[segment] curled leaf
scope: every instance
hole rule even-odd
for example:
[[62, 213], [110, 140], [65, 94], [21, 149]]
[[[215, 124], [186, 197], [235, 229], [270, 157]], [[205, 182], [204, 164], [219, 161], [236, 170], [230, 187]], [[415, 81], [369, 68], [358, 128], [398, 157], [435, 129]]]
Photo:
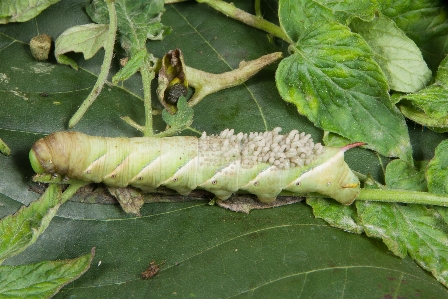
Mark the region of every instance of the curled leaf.
[[133, 188], [124, 188], [108, 187], [108, 191], [117, 199], [120, 205], [126, 213], [134, 214], [137, 216], [141, 216], [140, 209], [143, 205], [144, 201], [142, 193], [138, 190]]
[[69, 28], [58, 37], [55, 42], [55, 55], [58, 62], [60, 63], [69, 65], [75, 69], [77, 69], [77, 65], [74, 61], [63, 54], [70, 52], [79, 52], [83, 53], [85, 59], [91, 59], [99, 50], [99, 49], [105, 46], [107, 39], [107, 35], [109, 28], [109, 24], [87, 24]]
[[188, 89], [188, 82], [186, 76], [185, 65], [182, 53], [180, 49], [176, 49], [170, 51], [164, 55], [159, 73], [157, 93], [159, 101], [169, 113], [174, 114], [177, 110], [177, 102], [180, 96], [186, 96]]
[[447, 55], [440, 65], [435, 79], [435, 83], [414, 93], [401, 96], [398, 100], [399, 102], [397, 106], [406, 117], [414, 121], [438, 132], [444, 132], [448, 131], [448, 57]]

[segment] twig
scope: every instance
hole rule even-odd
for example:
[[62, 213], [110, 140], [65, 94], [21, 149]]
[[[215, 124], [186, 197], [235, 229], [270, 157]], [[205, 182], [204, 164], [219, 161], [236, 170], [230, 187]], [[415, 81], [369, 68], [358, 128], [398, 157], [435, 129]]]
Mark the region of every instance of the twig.
[[143, 132], [144, 136], [153, 136], [153, 123], [152, 112], [151, 89], [151, 82], [155, 76], [154, 71], [150, 68], [150, 64], [149, 57], [146, 55], [143, 66], [140, 71], [142, 76], [143, 87], [144, 95], [145, 117], [145, 126]]
[[111, 63], [113, 56], [113, 52], [117, 27], [117, 19], [115, 7], [113, 0], [108, 0], [106, 1], [109, 13], [109, 28], [106, 42], [104, 46], [105, 52], [103, 61], [100, 73], [96, 82], [91, 92], [78, 109], [69, 122], [69, 128], [74, 127], [80, 120], [86, 112], [87, 110], [93, 103], [100, 93], [108, 76]]
[[422, 204], [442, 206], [448, 206], [448, 196], [443, 194], [436, 194], [432, 193], [415, 191], [403, 190], [395, 190], [373, 189], [361, 189], [359, 196], [355, 199], [358, 201], [366, 201], [387, 202], [417, 204]]
[[255, 60], [241, 63], [239, 68], [231, 71], [219, 74], [214, 74], [195, 69], [187, 66], [186, 71], [189, 85], [195, 88], [195, 93], [188, 103], [191, 108], [202, 100], [205, 96], [223, 89], [239, 85], [247, 80], [260, 71], [264, 67], [269, 64], [274, 62], [282, 57], [282, 52], [276, 52], [265, 55]]
[[221, 0], [196, 0], [200, 3], [205, 3], [217, 10], [223, 13], [227, 16], [244, 23], [250, 26], [260, 29], [269, 33], [277, 37], [282, 39], [291, 44], [293, 43], [283, 30], [282, 28], [266, 20], [253, 15], [246, 12], [242, 10], [237, 8], [233, 5]]
[[255, 0], [255, 13], [256, 17], [261, 18], [262, 18], [260, 0]]

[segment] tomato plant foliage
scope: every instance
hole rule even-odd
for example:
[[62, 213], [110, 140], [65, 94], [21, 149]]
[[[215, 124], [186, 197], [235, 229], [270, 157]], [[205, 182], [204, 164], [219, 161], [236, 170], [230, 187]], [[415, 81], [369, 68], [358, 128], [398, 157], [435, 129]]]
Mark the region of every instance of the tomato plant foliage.
[[[118, 29], [108, 82], [120, 69], [119, 58], [130, 58], [131, 64], [122, 71], [124, 81], [106, 85], [74, 129], [91, 135], [115, 137], [141, 136], [141, 132], [163, 132], [167, 122], [185, 135], [219, 132], [229, 127], [242, 132], [267, 131], [279, 126], [286, 132], [295, 129], [311, 134], [314, 139], [333, 143], [366, 142], [368, 147], [347, 151], [346, 159], [351, 168], [366, 175], [363, 187], [367, 190], [416, 191], [443, 196], [447, 191], [446, 174], [446, 100], [447, 8], [443, 1], [307, 1], [267, 0], [261, 2], [260, 17], [273, 23], [250, 23], [231, 14], [235, 7], [255, 14], [258, 6], [249, 1], [234, 1], [233, 5], [215, 0], [190, 1], [163, 5], [163, 1], [116, 1], [115, 5]], [[141, 211], [141, 218], [126, 214], [116, 206], [96, 203], [100, 199], [87, 192], [63, 204], [50, 201], [28, 225], [29, 230], [16, 233], [27, 237], [17, 255], [7, 254], [2, 270], [19, 277], [34, 266], [65, 274], [67, 279], [49, 289], [45, 296], [49, 296], [85, 271], [93, 258], [90, 268], [82, 277], [62, 288], [56, 297], [137, 298], [148, 296], [163, 298], [176, 295], [203, 297], [273, 297], [281, 293], [284, 297], [341, 298], [373, 298], [390, 296], [434, 298], [446, 297], [448, 254], [446, 250], [448, 227], [447, 208], [426, 205], [357, 201], [354, 205], [344, 206], [324, 198], [308, 198], [307, 202], [273, 209], [256, 210], [248, 214], [235, 213], [197, 201], [146, 204]], [[0, 31], [0, 137], [11, 149], [11, 156], [0, 156], [0, 213], [3, 218], [36, 200], [40, 196], [29, 189], [33, 172], [27, 160], [28, 151], [36, 140], [55, 131], [65, 130], [70, 119], [90, 92], [100, 73], [107, 35], [110, 31], [108, 10], [103, 1], [67, 1], [44, 1], [41, 7], [34, 7], [27, 1], [15, 1], [15, 6], [0, 5]], [[147, 100], [152, 96], [153, 109], [160, 111], [164, 108], [157, 100], [155, 81], [151, 72], [138, 72], [144, 66], [151, 70], [156, 69], [158, 59], [176, 47], [182, 50], [186, 73], [196, 70], [217, 74], [243, 69], [244, 63], [274, 52], [283, 52], [284, 58], [277, 64], [269, 65], [242, 84], [207, 95], [194, 106], [194, 112], [181, 101], [177, 118], [165, 112], [154, 115], [149, 130]], [[29, 49], [29, 39], [42, 32], [56, 40], [56, 54], [68, 57], [79, 70], [57, 63], [55, 58], [45, 61], [35, 61]], [[153, 261], [162, 261], [158, 274], [145, 282], [139, 276]], [[65, 264], [49, 263], [42, 267], [42, 260], [72, 259]], [[5, 253], [11, 238], [0, 244]], [[79, 271], [67, 274], [70, 265], [75, 265]], [[34, 282], [39, 283], [46, 278], [36, 274]], [[83, 255], [96, 246], [96, 255]], [[218, 12], [227, 9], [229, 17]], [[32, 287], [21, 285], [26, 293]]]

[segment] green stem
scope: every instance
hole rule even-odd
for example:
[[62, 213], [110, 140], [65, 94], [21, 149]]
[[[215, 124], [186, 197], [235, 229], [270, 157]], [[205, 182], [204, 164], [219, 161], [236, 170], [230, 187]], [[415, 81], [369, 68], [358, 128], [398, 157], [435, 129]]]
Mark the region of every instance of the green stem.
[[63, 192], [61, 200], [61, 204], [65, 202], [73, 196], [77, 191], [79, 189], [84, 186], [89, 184], [88, 182], [82, 181], [78, 181], [74, 183], [73, 183]]
[[262, 18], [260, 0], [255, 0], [255, 14], [258, 18]]
[[195, 88], [195, 92], [191, 99], [188, 102], [189, 106], [192, 107], [197, 104], [206, 96], [217, 91], [239, 85], [246, 81], [261, 70], [264, 67], [282, 58], [282, 52], [275, 52], [263, 56], [255, 60], [240, 63], [239, 68], [231, 71], [219, 74], [213, 74], [199, 70], [186, 66], [185, 70], [188, 80], [188, 84], [194, 88]]
[[367, 201], [388, 202], [401, 203], [418, 204], [422, 204], [442, 206], [448, 206], [448, 196], [446, 195], [415, 191], [401, 190], [362, 189], [359, 195], [356, 199], [358, 201]]
[[165, 4], [170, 4], [183, 2], [190, 1], [188, 0], [165, 0]]
[[201, 132], [191, 127], [189, 127], [185, 128], [195, 133], [196, 134], [201, 135]]
[[145, 132], [145, 127], [140, 125], [133, 120], [128, 116], [124, 116], [126, 117], [121, 117], [122, 120], [126, 122], [126, 123], [139, 131], [143, 133]]
[[143, 132], [144, 136], [152, 136], [153, 134], [152, 106], [151, 97], [151, 81], [154, 79], [155, 75], [154, 71], [149, 67], [151, 66], [149, 56], [148, 58], [148, 54], [145, 58], [144, 63], [140, 71], [142, 76], [143, 87], [144, 95], [145, 119], [145, 127]]
[[200, 3], [205, 3], [217, 10], [223, 13], [227, 16], [242, 22], [248, 25], [262, 30], [282, 39], [291, 44], [293, 43], [283, 30], [282, 28], [270, 22], [248, 13], [242, 10], [237, 8], [233, 5], [221, 0], [196, 0]]
[[74, 127], [80, 120], [88, 109], [93, 103], [100, 93], [108, 76], [111, 63], [113, 57], [113, 53], [116, 34], [117, 28], [117, 19], [115, 7], [113, 0], [106, 0], [107, 5], [109, 14], [109, 28], [106, 42], [104, 46], [105, 52], [103, 61], [100, 73], [96, 82], [92, 90], [88, 96], [84, 101], [77, 111], [69, 121], [69, 128]]
[[171, 127], [167, 129], [166, 130], [155, 135], [153, 136], [161, 138], [164, 137], [170, 137], [178, 133], [183, 130], [176, 127]]

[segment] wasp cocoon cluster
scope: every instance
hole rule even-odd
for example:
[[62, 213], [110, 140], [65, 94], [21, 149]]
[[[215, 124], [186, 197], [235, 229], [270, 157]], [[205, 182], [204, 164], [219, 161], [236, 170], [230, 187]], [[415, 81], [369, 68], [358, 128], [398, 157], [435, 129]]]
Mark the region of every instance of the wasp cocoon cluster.
[[243, 167], [250, 167], [258, 163], [267, 163], [281, 169], [287, 169], [292, 167], [309, 165], [313, 161], [323, 152], [324, 148], [320, 143], [314, 144], [310, 134], [300, 133], [296, 130], [291, 131], [288, 135], [279, 135], [281, 128], [277, 127], [272, 131], [261, 133], [253, 133], [247, 134], [239, 133], [234, 136], [234, 130], [227, 129], [220, 133], [219, 138], [213, 135], [208, 137], [204, 131], [199, 141], [200, 150], [207, 150], [210, 143], [213, 144], [213, 140], [217, 140], [219, 145], [219, 141], [223, 139], [223, 151], [228, 150], [224, 153], [224, 157], [233, 156], [237, 155], [241, 157], [241, 163]]
[[280, 135], [281, 127], [264, 133], [234, 134], [233, 130], [225, 130], [217, 135], [208, 135], [204, 132], [200, 138], [184, 136], [159, 138], [153, 137], [127, 138], [109, 138], [89, 136], [78, 132], [57, 132], [37, 141], [30, 150], [30, 161], [35, 172], [59, 175], [91, 182], [102, 182], [109, 186], [120, 187], [133, 186], [149, 192], [160, 186], [165, 186], [185, 195], [198, 188], [206, 190], [216, 195], [220, 199], [227, 199], [236, 191], [243, 190], [256, 195], [260, 201], [268, 203], [274, 201], [277, 195], [283, 190], [303, 195], [315, 192], [331, 197], [344, 204], [351, 204], [360, 192], [359, 181], [344, 160], [344, 153], [350, 146], [342, 148], [325, 147], [318, 143], [314, 144], [311, 136], [294, 130], [285, 135]]

